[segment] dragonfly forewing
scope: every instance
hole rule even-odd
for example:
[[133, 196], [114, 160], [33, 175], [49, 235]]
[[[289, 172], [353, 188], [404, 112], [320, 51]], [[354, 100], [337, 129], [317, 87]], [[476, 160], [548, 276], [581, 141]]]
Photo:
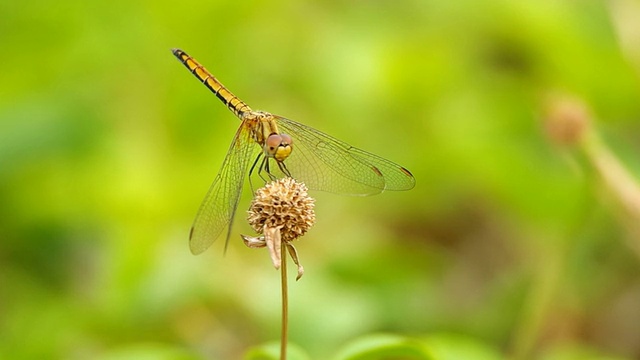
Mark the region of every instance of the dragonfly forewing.
[[251, 136], [251, 129], [243, 124], [236, 133], [220, 170], [204, 199], [192, 226], [189, 241], [190, 249], [193, 254], [200, 254], [210, 247], [221, 234], [224, 229], [228, 228], [225, 246], [225, 250], [228, 244], [234, 214], [237, 209], [245, 177], [256, 155], [256, 147]]
[[294, 140], [292, 153], [284, 162], [292, 177], [305, 183], [310, 189], [350, 195], [370, 195], [379, 193], [385, 190], [408, 190], [414, 187], [415, 179], [408, 170], [397, 164], [378, 156], [352, 146], [329, 135], [310, 127], [286, 118], [275, 116], [281, 132], [288, 133]]

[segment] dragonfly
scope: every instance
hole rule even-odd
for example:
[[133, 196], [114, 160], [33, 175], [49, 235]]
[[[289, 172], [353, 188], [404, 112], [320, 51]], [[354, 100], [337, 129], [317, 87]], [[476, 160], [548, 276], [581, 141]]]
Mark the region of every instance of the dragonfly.
[[225, 247], [226, 251], [231, 233], [234, 216], [238, 207], [245, 179], [248, 173], [249, 179], [255, 171], [265, 181], [288, 176], [304, 183], [310, 189], [340, 194], [360, 196], [377, 194], [385, 190], [408, 190], [414, 187], [415, 179], [409, 170], [393, 162], [350, 145], [318, 130], [290, 119], [263, 111], [255, 111], [233, 94], [195, 59], [180, 49], [172, 49], [172, 54], [232, 112], [240, 119], [241, 123], [233, 139], [220, 169], [202, 202], [190, 231], [189, 242], [191, 252], [196, 255], [208, 249], [226, 228], [227, 232]]

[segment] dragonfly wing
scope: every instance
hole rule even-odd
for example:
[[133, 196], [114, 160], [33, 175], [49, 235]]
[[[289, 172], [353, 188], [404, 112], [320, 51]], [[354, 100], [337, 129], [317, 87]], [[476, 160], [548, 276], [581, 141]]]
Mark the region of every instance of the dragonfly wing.
[[233, 218], [237, 208], [244, 183], [244, 179], [256, 148], [252, 139], [250, 129], [243, 123], [237, 132], [222, 165], [221, 169], [207, 193], [199, 209], [191, 230], [189, 243], [191, 252], [196, 255], [204, 252], [220, 235], [224, 229], [228, 227], [225, 250], [228, 244]]
[[293, 152], [284, 162], [287, 168], [293, 177], [304, 182], [311, 189], [351, 195], [368, 195], [380, 193], [384, 190], [408, 190], [414, 187], [415, 179], [409, 171], [401, 166], [383, 158], [352, 146], [334, 138], [313, 128], [283, 117], [275, 116], [281, 132], [289, 134], [293, 140]]

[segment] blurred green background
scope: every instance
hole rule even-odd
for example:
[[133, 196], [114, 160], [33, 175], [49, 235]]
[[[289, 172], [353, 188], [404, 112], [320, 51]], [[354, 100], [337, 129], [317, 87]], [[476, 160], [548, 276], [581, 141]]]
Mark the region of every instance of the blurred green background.
[[640, 175], [640, 45], [637, 40], [640, 6], [632, 0], [604, 1], [415, 0], [411, 1], [85, 2], [0, 2], [0, 41], [4, 49], [0, 73], [0, 359], [190, 358], [237, 359], [253, 346], [280, 338], [280, 284], [266, 251], [245, 248], [237, 234], [252, 234], [243, 216], [251, 196], [245, 191], [228, 252], [223, 256], [223, 240], [199, 257], [189, 254], [188, 231], [198, 207], [219, 168], [239, 121], [172, 56], [170, 49], [177, 46], [193, 56], [250, 106], [294, 119], [397, 162], [411, 170], [418, 181], [414, 190], [356, 199], [317, 192], [317, 225], [296, 245], [307, 273], [290, 288], [290, 340], [315, 359], [329, 359], [353, 339], [379, 332], [419, 337], [452, 334], [507, 358], [640, 358], [640, 258], [630, 245], [639, 240], [623, 210], [598, 179], [578, 145], [558, 146], [545, 129], [545, 98], [558, 91], [580, 98], [593, 110], [595, 130], [631, 175]]

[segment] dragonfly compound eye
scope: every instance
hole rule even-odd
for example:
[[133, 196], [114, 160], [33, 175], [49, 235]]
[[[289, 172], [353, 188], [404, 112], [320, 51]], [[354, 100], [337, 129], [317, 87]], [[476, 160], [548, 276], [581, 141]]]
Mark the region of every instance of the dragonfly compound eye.
[[275, 159], [280, 162], [284, 161], [292, 152], [292, 140], [290, 136], [285, 134], [271, 134], [267, 139], [264, 147], [266, 155]]
[[267, 139], [265, 143], [264, 148], [266, 155], [272, 157], [275, 155], [278, 148], [281, 145], [282, 141], [282, 136], [277, 134], [271, 134]]
[[280, 135], [282, 139], [281, 144], [284, 145], [292, 145], [293, 141], [291, 137], [287, 134], [280, 134]]

